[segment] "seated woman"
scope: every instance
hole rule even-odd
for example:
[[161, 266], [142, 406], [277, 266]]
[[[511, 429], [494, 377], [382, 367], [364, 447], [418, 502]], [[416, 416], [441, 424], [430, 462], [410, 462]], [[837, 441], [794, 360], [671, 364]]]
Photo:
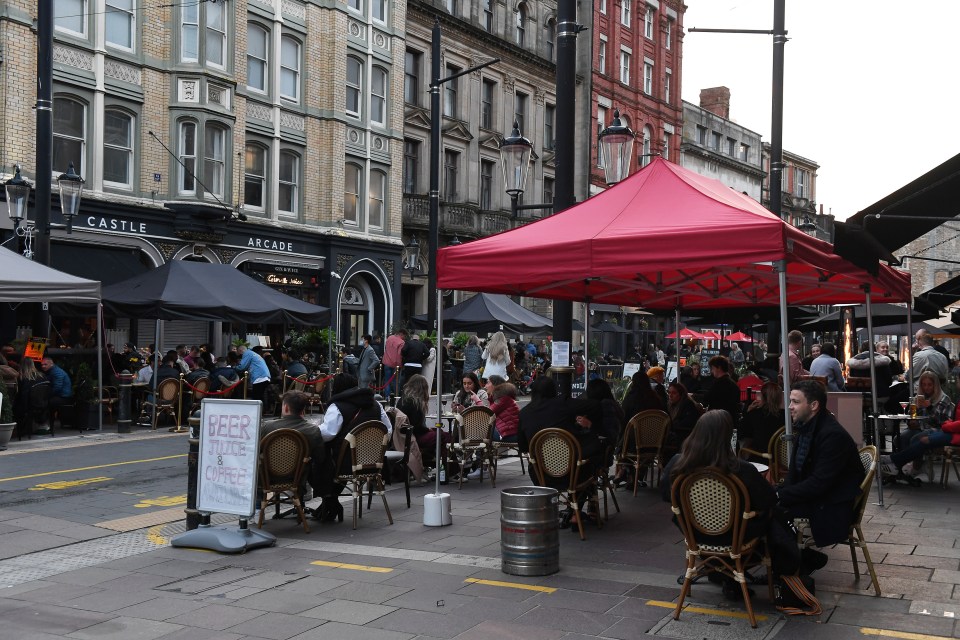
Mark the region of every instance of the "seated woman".
[[[406, 415], [411, 426], [421, 452], [425, 452], [428, 456], [435, 451], [436, 445], [437, 429], [428, 427], [426, 423], [426, 411], [428, 410], [430, 393], [430, 384], [424, 376], [414, 373], [403, 386], [401, 399], [397, 408]], [[446, 444], [451, 441], [450, 435], [441, 429], [442, 434], [442, 442]]]
[[886, 476], [895, 476], [902, 473], [906, 463], [912, 462], [912, 472], [918, 475], [922, 469], [923, 455], [928, 450], [950, 444], [954, 437], [951, 431], [944, 431], [943, 426], [949, 424], [949, 429], [955, 429], [954, 424], [956, 420], [954, 404], [942, 390], [937, 375], [929, 371], [921, 374], [918, 387], [920, 392], [916, 397], [917, 419], [908, 421], [908, 429], [899, 435], [899, 451], [893, 454], [881, 456], [880, 465], [881, 473]]
[[478, 377], [473, 371], [468, 371], [463, 375], [461, 388], [454, 397], [452, 404], [453, 411], [461, 414], [463, 410], [472, 406], [489, 406], [489, 401], [486, 390], [481, 387]]
[[489, 404], [496, 417], [494, 428], [494, 439], [506, 442], [516, 442], [518, 437], [519, 423], [519, 406], [516, 401], [517, 389], [512, 383], [507, 382], [495, 386], [493, 392], [493, 401]]
[[[726, 410], [710, 410], [699, 418], [690, 435], [684, 442], [679, 453], [670, 460], [665, 469], [666, 482], [660, 482], [661, 495], [664, 501], [671, 502], [674, 481], [680, 476], [709, 467], [714, 467], [735, 476], [743, 482], [750, 499], [750, 508], [759, 514], [747, 522], [745, 540], [765, 535], [768, 529], [771, 511], [776, 502], [776, 494], [770, 485], [753, 465], [737, 458], [730, 445], [734, 422]], [[729, 544], [730, 536], [705, 534], [697, 540], [702, 544]], [[724, 577], [723, 582], [724, 595], [734, 598], [740, 594], [740, 586], [732, 579]]]
[[666, 446], [676, 452], [691, 433], [696, 423], [704, 411], [702, 407], [691, 399], [684, 385], [676, 381], [669, 384], [668, 389], [668, 412], [671, 418], [671, 426], [667, 438]]
[[[49, 406], [36, 406], [40, 398], [33, 390], [41, 384], [49, 387], [49, 383], [43, 373], [37, 370], [34, 360], [26, 357], [21, 361], [19, 376], [19, 383], [13, 409], [19, 435], [26, 434], [44, 435], [50, 432], [48, 421]], [[34, 423], [38, 423], [37, 429], [33, 431]]]
[[[383, 408], [375, 399], [373, 390], [369, 388], [359, 388], [357, 378], [349, 374], [340, 373], [333, 377], [331, 399], [320, 426], [320, 432], [328, 450], [327, 461], [323, 471], [324, 475], [319, 492], [323, 499], [320, 512], [320, 520], [325, 521], [342, 520], [343, 509], [338, 497], [345, 486], [334, 481], [338, 473], [349, 474], [350, 470], [349, 465], [339, 470], [335, 467], [344, 439], [351, 429], [369, 420], [378, 420], [384, 424], [388, 432], [392, 432], [392, 425]], [[345, 465], [349, 459], [344, 457]], [[315, 492], [319, 489], [315, 485]]]
[[[776, 382], [767, 382], [762, 385], [760, 394], [749, 406], [746, 412], [741, 419], [738, 429], [738, 444], [741, 449], [745, 447], [760, 452], [766, 451], [770, 439], [777, 430], [784, 425], [783, 394], [781, 387]], [[756, 458], [756, 462], [765, 462], [764, 458]]]

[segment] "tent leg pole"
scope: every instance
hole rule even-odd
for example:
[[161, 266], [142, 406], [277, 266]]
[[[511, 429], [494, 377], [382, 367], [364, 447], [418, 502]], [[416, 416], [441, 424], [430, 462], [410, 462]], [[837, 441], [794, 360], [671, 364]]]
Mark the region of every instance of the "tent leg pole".
[[97, 348], [98, 360], [97, 364], [98, 372], [98, 383], [99, 383], [97, 400], [98, 408], [98, 430], [103, 431], [103, 402], [102, 400], [104, 391], [103, 370], [103, 330], [104, 326], [103, 319], [102, 303], [97, 305]]
[[781, 341], [781, 367], [783, 375], [784, 420], [788, 451], [788, 459], [792, 457], [793, 449], [793, 431], [789, 409], [790, 385], [788, 327], [787, 287], [786, 268], [786, 260], [781, 260], [774, 263], [778, 274], [780, 294], [780, 319]]
[[[912, 300], [908, 300], [907, 311], [908, 344], [907, 349], [908, 354], [912, 344], [914, 336], [912, 324]], [[913, 373], [912, 358], [911, 359], [911, 365], [909, 370], [905, 372], [907, 375], [908, 385], [908, 395], [912, 395], [915, 389], [914, 384], [915, 382]]]
[[[585, 394], [587, 380], [589, 375], [589, 362], [590, 352], [589, 348], [590, 326], [590, 304], [588, 301], [584, 306], [584, 392]], [[573, 376], [575, 383], [576, 374], [574, 370]]]
[[154, 362], [152, 391], [153, 395], [153, 401], [151, 421], [151, 428], [155, 431], [157, 424], [157, 382], [161, 348], [160, 344], [161, 328], [161, 320], [157, 319], [155, 323]]
[[[679, 303], [675, 309], [675, 329], [676, 333], [675, 348], [675, 357], [677, 365], [675, 373], [677, 381], [679, 380], [680, 368], [680, 364], [679, 360], [680, 358], [681, 338], [680, 333], [681, 311]], [[668, 383], [671, 382], [668, 378]], [[702, 369], [702, 362], [701, 364], [701, 371]]]
[[[876, 369], [874, 347], [874, 337], [872, 315], [871, 290], [869, 283], [863, 286], [865, 294], [865, 310], [867, 322], [868, 338], [868, 349], [870, 368], [872, 408], [873, 436], [874, 444], [879, 447], [879, 435], [877, 415], [878, 415], [877, 386]], [[882, 482], [882, 473], [875, 473], [876, 477], [878, 494], [878, 505], [883, 508], [884, 504]]]

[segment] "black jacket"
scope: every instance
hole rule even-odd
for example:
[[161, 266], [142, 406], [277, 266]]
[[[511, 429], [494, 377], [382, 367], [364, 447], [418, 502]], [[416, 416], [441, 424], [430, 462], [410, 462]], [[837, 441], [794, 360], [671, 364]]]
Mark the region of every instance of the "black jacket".
[[300, 416], [286, 416], [279, 419], [264, 422], [261, 432], [261, 439], [272, 431], [288, 428], [298, 431], [308, 439], [311, 460], [305, 473], [306, 478], [319, 496], [323, 494], [324, 478], [322, 472], [327, 456], [327, 450], [318, 426], [306, 420]]
[[831, 413], [822, 409], [806, 427], [813, 430], [810, 448], [801, 468], [796, 465], [796, 439], [794, 446], [787, 481], [778, 491], [780, 504], [792, 514], [810, 518], [813, 537], [818, 546], [832, 545], [846, 539], [853, 516], [853, 502], [860, 494], [860, 486], [865, 474], [859, 456], [857, 447], [852, 438]]
[[421, 364], [426, 360], [429, 355], [429, 350], [421, 340], [410, 339], [405, 344], [401, 351], [402, 360], [404, 365], [411, 364]]
[[740, 388], [728, 374], [714, 379], [712, 384], [704, 399], [705, 403], [710, 410], [725, 410], [729, 412], [735, 425], [739, 416], [740, 394]]

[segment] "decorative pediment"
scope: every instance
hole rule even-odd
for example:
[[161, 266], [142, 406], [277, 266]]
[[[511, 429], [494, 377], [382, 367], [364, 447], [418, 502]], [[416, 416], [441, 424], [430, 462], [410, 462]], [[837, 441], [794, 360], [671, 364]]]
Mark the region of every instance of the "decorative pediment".
[[458, 120], [448, 120], [443, 127], [443, 135], [459, 139], [468, 142], [474, 139], [465, 123]]
[[495, 151], [499, 151], [502, 142], [504, 138], [503, 134], [495, 133], [482, 133], [479, 138], [479, 146], [487, 148]]
[[551, 150], [544, 153], [543, 160], [542, 159], [543, 164], [548, 166], [555, 167], [555, 160], [556, 156], [555, 151]]
[[407, 106], [405, 112], [405, 116], [404, 121], [406, 125], [426, 129], [430, 129], [430, 119], [426, 109]]

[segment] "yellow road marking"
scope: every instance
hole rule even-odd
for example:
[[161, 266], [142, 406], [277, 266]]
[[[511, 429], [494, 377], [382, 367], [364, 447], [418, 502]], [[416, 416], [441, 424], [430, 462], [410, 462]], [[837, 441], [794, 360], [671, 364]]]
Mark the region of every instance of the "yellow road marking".
[[387, 567], [367, 566], [363, 565], [317, 560], [319, 561], [314, 561], [310, 564], [321, 566], [335, 568], [354, 570], [378, 573], [388, 573], [393, 571], [393, 569]]
[[[692, 606], [685, 606], [682, 610], [687, 612], [721, 616], [749, 620], [748, 614], [746, 613]], [[649, 600], [645, 603], [649, 606], [659, 607], [671, 609], [675, 609], [677, 603], [662, 601]], [[765, 621], [768, 617], [758, 613], [755, 617], [757, 621]]]
[[112, 463], [100, 465], [78, 468], [46, 472], [6, 478], [0, 478], [0, 482], [4, 482], [35, 478], [45, 476], [72, 473], [119, 466], [167, 460], [187, 457], [188, 454], [178, 454], [174, 455], [154, 458]]
[[481, 579], [468, 578], [464, 581], [468, 583], [519, 589], [548, 593], [554, 593], [557, 589], [555, 588], [519, 583]]
[[187, 495], [182, 495], [180, 496], [163, 496], [153, 499], [145, 499], [134, 505], [135, 508], [162, 507], [172, 507], [186, 504], [187, 500]]
[[163, 546], [167, 544], [167, 538], [161, 534], [162, 530], [166, 525], [161, 524], [149, 528], [146, 536], [149, 541], [159, 546]]
[[877, 636], [895, 638], [906, 640], [945, 640], [945, 636], [939, 636], [907, 632], [870, 628], [861, 628], [860, 630], [863, 635], [872, 636]]
[[106, 477], [95, 477], [86, 479], [71, 481], [58, 481], [46, 483], [42, 483], [28, 489], [28, 490], [33, 491], [49, 490], [64, 489], [72, 487], [101, 482], [112, 480], [112, 478]]

